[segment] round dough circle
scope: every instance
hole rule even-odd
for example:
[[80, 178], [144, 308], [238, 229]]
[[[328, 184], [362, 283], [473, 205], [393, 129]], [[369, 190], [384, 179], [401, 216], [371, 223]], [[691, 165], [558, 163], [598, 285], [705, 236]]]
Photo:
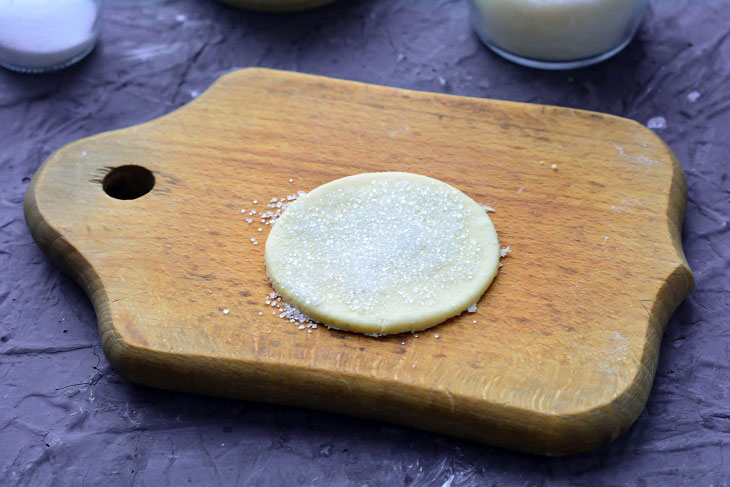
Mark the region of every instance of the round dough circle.
[[266, 243], [265, 260], [268, 275], [274, 288], [286, 301], [313, 319], [334, 328], [372, 334], [387, 334], [426, 329], [460, 313], [479, 299], [496, 275], [500, 256], [500, 247], [494, 226], [484, 210], [468, 196], [450, 185], [429, 177], [403, 172], [363, 173], [336, 180], [318, 187], [292, 204], [273, 226]]

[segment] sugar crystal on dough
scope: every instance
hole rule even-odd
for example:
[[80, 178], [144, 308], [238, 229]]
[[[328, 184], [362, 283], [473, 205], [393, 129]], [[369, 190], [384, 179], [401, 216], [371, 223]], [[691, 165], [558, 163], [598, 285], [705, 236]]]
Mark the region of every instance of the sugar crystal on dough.
[[300, 307], [315, 307], [326, 302], [340, 302], [348, 311], [362, 315], [387, 312], [389, 306], [408, 306], [415, 310], [432, 306], [442, 296], [442, 291], [475, 278], [476, 267], [482, 262], [485, 248], [494, 245], [474, 236], [470, 223], [473, 216], [465, 210], [463, 194], [448, 185], [421, 184], [407, 179], [374, 179], [366, 184], [339, 187], [328, 195], [328, 199], [311, 205], [302, 192], [279, 199], [276, 206], [293, 205], [299, 210], [291, 217], [291, 210], [270, 219], [286, 218], [286, 224], [276, 237], [286, 245], [276, 253], [274, 264], [277, 281]]

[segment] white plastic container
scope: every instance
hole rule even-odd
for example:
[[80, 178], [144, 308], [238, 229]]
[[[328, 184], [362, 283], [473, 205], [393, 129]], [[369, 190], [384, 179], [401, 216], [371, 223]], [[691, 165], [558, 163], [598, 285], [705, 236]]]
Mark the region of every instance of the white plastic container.
[[470, 0], [472, 26], [477, 34], [488, 47], [507, 59], [527, 66], [548, 69], [572, 69], [597, 63], [610, 57], [622, 50], [632, 39], [645, 12], [647, 0]]
[[0, 66], [17, 71], [38, 73], [60, 69], [75, 63], [87, 55], [96, 45], [99, 34], [99, 19], [101, 0], [0, 0]]

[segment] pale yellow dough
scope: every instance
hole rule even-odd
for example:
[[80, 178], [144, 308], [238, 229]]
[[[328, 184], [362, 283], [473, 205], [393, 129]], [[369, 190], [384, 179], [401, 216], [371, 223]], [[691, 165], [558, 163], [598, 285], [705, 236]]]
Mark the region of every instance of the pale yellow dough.
[[372, 334], [389, 334], [428, 328], [462, 312], [481, 297], [496, 275], [500, 256], [500, 247], [494, 226], [484, 210], [474, 201], [456, 188], [432, 178], [403, 172], [364, 173], [343, 178], [320, 186], [291, 205], [273, 227], [266, 243], [265, 258], [267, 273], [275, 289], [284, 300], [315, 320], [334, 328]]

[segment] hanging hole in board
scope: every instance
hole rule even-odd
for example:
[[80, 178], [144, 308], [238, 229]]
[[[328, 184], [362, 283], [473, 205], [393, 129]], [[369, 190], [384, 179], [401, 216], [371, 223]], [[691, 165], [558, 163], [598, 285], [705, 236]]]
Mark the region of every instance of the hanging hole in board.
[[102, 184], [103, 190], [111, 197], [122, 200], [129, 200], [136, 199], [148, 193], [153, 189], [155, 182], [155, 178], [151, 171], [143, 167], [135, 165], [126, 165], [114, 168], [104, 177]]

